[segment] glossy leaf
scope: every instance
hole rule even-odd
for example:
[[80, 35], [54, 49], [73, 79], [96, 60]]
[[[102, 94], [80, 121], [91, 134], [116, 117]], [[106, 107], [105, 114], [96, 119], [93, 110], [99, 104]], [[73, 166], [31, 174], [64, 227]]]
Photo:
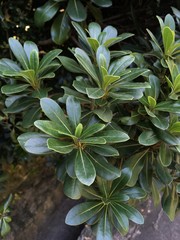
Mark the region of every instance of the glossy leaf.
[[142, 188], [138, 187], [131, 187], [133, 188], [128, 188], [124, 190], [122, 190], [123, 195], [124, 194], [127, 194], [130, 198], [131, 199], [142, 199], [146, 197], [146, 193]]
[[63, 111], [57, 103], [53, 100], [49, 98], [43, 98], [40, 100], [40, 104], [43, 111], [48, 118], [54, 122], [58, 123], [63, 126], [67, 134], [71, 135], [71, 129]]
[[88, 155], [90, 159], [93, 163], [94, 165], [98, 176], [102, 177], [104, 179], [109, 180], [113, 180], [119, 177], [120, 177], [121, 173], [120, 170], [109, 163], [107, 162], [105, 158], [99, 155], [94, 154], [90, 153], [92, 154], [88, 154]]
[[107, 145], [102, 146], [98, 145], [93, 145], [91, 149], [92, 151], [102, 156], [110, 157], [111, 156], [119, 156], [119, 154], [118, 150], [117, 150], [111, 146]]
[[166, 167], [170, 165], [173, 159], [173, 153], [170, 149], [167, 144], [163, 143], [162, 142], [159, 150], [159, 159], [161, 163], [164, 167]]
[[129, 221], [127, 217], [123, 212], [122, 214], [121, 208], [120, 210], [118, 205], [113, 206], [115, 205], [112, 204], [112, 210], [115, 217], [118, 223], [122, 228], [123, 230], [127, 232], [129, 228]]
[[111, 122], [112, 118], [113, 118], [113, 114], [111, 110], [108, 108], [98, 108], [100, 109], [95, 109], [93, 112], [102, 120], [105, 122]]
[[26, 141], [24, 145], [25, 150], [31, 153], [40, 155], [41, 154], [48, 154], [52, 152], [48, 147], [47, 144], [47, 137], [37, 136], [36, 138], [35, 136], [31, 138]]
[[92, 0], [92, 2], [93, 2], [97, 5], [101, 7], [108, 7], [112, 5], [112, 1], [110, 0]]
[[145, 146], [150, 146], [155, 144], [160, 141], [159, 140], [159, 139], [153, 131], [149, 130], [150, 131], [143, 131], [138, 138], [139, 143]]
[[173, 31], [167, 26], [165, 26], [162, 30], [162, 35], [164, 48], [165, 54], [168, 54], [166, 55], [170, 54], [169, 50], [171, 46], [174, 42], [175, 38], [175, 34], [174, 31]]
[[94, 166], [89, 158], [86, 153], [80, 150], [78, 150], [76, 155], [75, 162], [75, 173], [79, 181], [85, 185], [90, 186], [94, 181], [96, 176], [96, 172]]
[[124, 142], [128, 140], [129, 140], [129, 136], [125, 133], [121, 131], [115, 130], [105, 130], [98, 134], [99, 137], [103, 137], [106, 141], [108, 143], [113, 143]]
[[122, 70], [124, 70], [126, 68], [131, 65], [131, 64], [134, 60], [135, 59], [133, 55], [126, 55], [128, 56], [123, 56], [123, 57], [113, 62], [112, 63], [110, 66], [109, 70], [109, 74], [116, 75], [121, 75]]
[[107, 211], [105, 209], [105, 211], [102, 217], [101, 216], [99, 223], [98, 221], [97, 232], [97, 236], [96, 234], [97, 239], [110, 240], [114, 239], [113, 238], [112, 231], [110, 223], [108, 219]]
[[102, 207], [102, 203], [100, 201], [100, 203], [96, 201], [91, 201], [93, 202], [89, 202], [81, 203], [72, 208], [68, 213], [65, 220], [66, 224], [73, 226], [75, 226], [83, 223], [90, 219], [92, 217], [100, 211]]
[[29, 84], [15, 84], [11, 85], [5, 85], [1, 88], [1, 92], [7, 95], [9, 95], [22, 92], [26, 90], [29, 86]]
[[94, 124], [89, 126], [84, 129], [82, 134], [81, 137], [82, 138], [84, 138], [82, 139], [86, 138], [93, 136], [96, 132], [97, 133], [105, 128], [105, 124], [97, 123]]
[[60, 56], [59, 58], [63, 66], [69, 71], [75, 73], [85, 73], [85, 72], [76, 61], [71, 58], [64, 56]]
[[80, 122], [81, 116], [81, 106], [79, 102], [79, 101], [76, 100], [73, 96], [69, 96], [66, 101], [66, 108], [70, 124], [75, 130], [77, 126]]
[[33, 42], [31, 41], [27, 41], [24, 43], [24, 47], [23, 45], [26, 55], [27, 55], [29, 62], [30, 60], [30, 56], [32, 52], [32, 51], [36, 51], [38, 54], [39, 52], [37, 45]]
[[80, 0], [69, 0], [68, 2], [67, 11], [70, 17], [73, 21], [80, 22], [84, 21], [86, 19], [87, 15], [85, 7], [83, 5]]
[[65, 195], [72, 199], [79, 199], [81, 196], [82, 184], [77, 180], [79, 179], [73, 178], [68, 177], [70, 176], [66, 176], [64, 184], [64, 191]]
[[51, 35], [52, 39], [56, 44], [61, 45], [69, 38], [70, 33], [70, 29], [69, 18], [66, 12], [58, 15], [54, 21], [51, 27]]
[[59, 3], [52, 0], [47, 1], [43, 6], [42, 6], [36, 9], [34, 17], [35, 23], [37, 26], [42, 27], [44, 24], [46, 22], [53, 18], [54, 16], [57, 12], [59, 8]]
[[42, 112], [39, 106], [37, 107], [38, 106], [34, 107], [33, 107], [29, 109], [26, 111], [22, 121], [22, 125], [24, 128], [28, 128], [32, 126], [33, 126], [34, 122], [38, 119], [40, 118]]
[[90, 37], [94, 39], [98, 39], [98, 37], [101, 32], [101, 27], [98, 23], [94, 22], [91, 22], [88, 26], [88, 30]]
[[53, 60], [57, 58], [62, 51], [61, 49], [55, 49], [53, 50], [52, 50], [43, 56], [43, 57], [40, 62], [40, 69], [45, 68], [43, 67], [47, 68], [49, 64], [51, 64]]
[[102, 98], [104, 96], [105, 92], [103, 89], [99, 88], [86, 88], [86, 91], [89, 98], [96, 99]]
[[159, 178], [163, 183], [167, 185], [171, 183], [173, 180], [173, 179], [170, 173], [168, 168], [162, 166], [162, 164], [158, 161], [157, 160], [156, 167], [156, 171]]
[[[51, 136], [58, 138], [63, 134], [63, 130], [66, 132], [66, 129], [63, 129], [61, 130], [61, 126], [55, 122], [54, 122], [47, 120], [38, 120], [34, 122], [34, 125], [39, 129], [45, 133]], [[62, 127], [63, 128], [63, 125]]]
[[75, 147], [75, 146], [72, 142], [68, 142], [67, 140], [67, 142], [59, 140], [59, 139], [50, 138], [47, 140], [47, 144], [48, 148], [54, 151], [62, 154], [66, 154], [71, 152]]

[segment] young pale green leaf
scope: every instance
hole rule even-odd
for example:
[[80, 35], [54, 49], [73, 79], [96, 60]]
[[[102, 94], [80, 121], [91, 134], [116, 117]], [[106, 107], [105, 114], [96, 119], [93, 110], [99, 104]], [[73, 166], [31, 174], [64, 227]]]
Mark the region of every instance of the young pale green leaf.
[[1, 225], [0, 232], [2, 237], [3, 237], [9, 233], [11, 229], [10, 226], [7, 221], [3, 218], [2, 217], [2, 221], [0, 218], [0, 225], [1, 223], [0, 227]]
[[51, 27], [51, 35], [52, 39], [56, 44], [61, 45], [69, 38], [70, 33], [70, 29], [69, 18], [66, 12], [59, 14], [54, 21]]
[[99, 35], [101, 32], [101, 27], [98, 23], [94, 22], [91, 22], [88, 26], [88, 30], [90, 37], [97, 40]]
[[72, 199], [76, 199], [76, 200], [80, 198], [81, 197], [82, 185], [78, 180], [77, 178], [72, 178], [67, 175], [64, 182], [64, 191], [65, 195]]
[[31, 41], [26, 41], [23, 46], [26, 54], [28, 58], [29, 62], [30, 60], [30, 56], [32, 51], [36, 51], [38, 54], [39, 52], [37, 45], [33, 42]]
[[106, 125], [104, 124], [99, 123], [95, 123], [95, 124], [89, 126], [85, 128], [84, 129], [82, 134], [81, 137], [83, 139], [93, 136], [96, 132], [97, 133], [105, 128]]
[[88, 36], [87, 40], [92, 49], [96, 52], [99, 46], [99, 43], [96, 39], [90, 38]]
[[180, 74], [178, 74], [175, 79], [174, 82], [174, 91], [176, 92], [180, 92]]
[[98, 223], [97, 230], [97, 236], [96, 234], [97, 239], [109, 240], [113, 240], [112, 229], [111, 225], [108, 218], [107, 210], [105, 210]]
[[40, 104], [43, 111], [48, 118], [54, 122], [63, 126], [65, 130], [67, 135], [72, 135], [70, 125], [69, 127], [69, 123], [63, 111], [59, 105], [53, 100], [49, 98], [43, 98], [40, 100]]
[[142, 145], [146, 146], [150, 146], [156, 144], [158, 141], [159, 143], [159, 138], [157, 136], [154, 132], [155, 131], [148, 130], [146, 130], [142, 132], [138, 138], [139, 143]]
[[113, 213], [118, 223], [122, 228], [123, 230], [127, 232], [129, 228], [129, 221], [127, 216], [123, 213], [122, 212], [120, 208], [119, 210], [119, 206], [115, 204], [115, 205], [113, 204], [111, 205]]
[[19, 93], [25, 91], [29, 86], [29, 84], [15, 84], [11, 85], [5, 85], [1, 88], [1, 92], [4, 94], [9, 95]]
[[29, 61], [25, 51], [19, 41], [13, 38], [9, 38], [9, 45], [11, 49], [11, 50], [16, 58], [24, 69], [29, 69]]
[[135, 223], [139, 224], [143, 224], [144, 223], [144, 219], [140, 212], [137, 210], [135, 208], [123, 203], [119, 204], [118, 203], [114, 203], [114, 205], [117, 209], [118, 207], [118, 211], [123, 213], [125, 215], [132, 221]]
[[94, 166], [89, 158], [86, 153], [80, 150], [78, 150], [75, 159], [75, 172], [77, 177], [79, 181], [85, 185], [90, 186], [94, 181], [96, 176], [96, 172]]
[[167, 55], [171, 56], [170, 48], [174, 42], [175, 40], [175, 33], [174, 31], [169, 28], [171, 27], [165, 26], [162, 30], [162, 34], [164, 49], [165, 55]]
[[74, 130], [75, 130], [79, 123], [80, 123], [81, 115], [81, 107], [80, 102], [76, 100], [73, 96], [69, 96], [66, 101], [66, 110], [68, 115], [69, 121]]
[[83, 130], [83, 126], [80, 122], [75, 129], [75, 136], [79, 138], [81, 135]]
[[109, 145], [99, 146], [101, 145], [93, 145], [90, 149], [94, 152], [98, 154], [99, 155], [107, 157], [114, 156], [114, 157], [119, 156], [119, 154], [118, 150]]
[[107, 107], [103, 108], [96, 109], [93, 111], [99, 118], [105, 122], [111, 122], [112, 118], [113, 118], [113, 114], [110, 108], [105, 108]]
[[62, 129], [63, 128], [63, 124], [62, 126], [55, 122], [50, 121], [46, 120], [38, 120], [34, 122], [34, 125], [39, 129], [45, 133], [51, 136], [58, 138], [60, 137], [62, 133], [60, 133], [64, 131], [63, 130], [66, 132], [66, 129]]
[[120, 58], [121, 59], [116, 60], [113, 62], [111, 64], [109, 68], [109, 74], [112, 75], [121, 75], [122, 71], [123, 70], [127, 68], [127, 67], [131, 65], [131, 64], [135, 59], [136, 58], [132, 55], [127, 55]]
[[156, 104], [156, 99], [150, 96], [148, 96], [148, 99], [147, 97], [149, 105], [150, 109], [156, 108], [155, 107], [157, 103]]
[[36, 72], [34, 73], [37, 73], [39, 66], [39, 54], [36, 50], [32, 50], [30, 54], [30, 61], [29, 59], [30, 63], [29, 61], [30, 67], [31, 68]]
[[64, 67], [65, 68], [69, 71], [75, 73], [85, 73], [85, 72], [77, 62], [71, 58], [64, 56], [60, 56], [59, 58], [61, 62]]
[[34, 15], [35, 24], [39, 27], [42, 27], [44, 24], [46, 22], [53, 18], [59, 9], [59, 3], [52, 0], [47, 1], [43, 6], [37, 8]]
[[108, 69], [110, 61], [110, 52], [105, 46], [101, 45], [100, 45], [97, 50], [96, 53], [96, 59], [100, 70], [101, 68], [102, 65], [105, 69]]
[[47, 140], [47, 144], [48, 148], [54, 151], [62, 154], [66, 154], [72, 152], [75, 147], [75, 145], [71, 142], [62, 141], [59, 139], [50, 138]]
[[92, 0], [92, 2], [93, 2], [97, 5], [101, 7], [110, 7], [112, 5], [112, 1], [110, 0]]
[[46, 137], [40, 136], [36, 136], [35, 138], [35, 136], [31, 138], [26, 141], [24, 145], [24, 149], [28, 152], [34, 154], [39, 154], [37, 155], [44, 154], [48, 154], [53, 152], [48, 148], [47, 143], [47, 135]]
[[173, 159], [173, 153], [170, 149], [168, 145], [164, 143], [161, 143], [161, 145], [159, 149], [159, 159], [161, 163], [164, 167], [166, 167], [170, 165]]
[[42, 61], [41, 59], [39, 68], [41, 69], [45, 67], [46, 69], [51, 63], [52, 65], [53, 60], [57, 58], [58, 58], [59, 54], [63, 51], [60, 49], [56, 49], [52, 50], [43, 56]]
[[67, 9], [67, 13], [68, 13], [70, 18], [74, 21], [79, 22], [81, 22], [85, 20], [87, 16], [86, 8], [83, 5], [80, 0], [69, 0], [68, 2]]
[[92, 154], [88, 154], [88, 155], [90, 159], [93, 163], [95, 167], [98, 176], [99, 176], [106, 180], [111, 181], [119, 177], [120, 177], [121, 173], [120, 170], [109, 163], [107, 162], [105, 158], [99, 155], [98, 155], [91, 153]]
[[116, 190], [120, 190], [124, 188], [130, 179], [132, 175], [132, 172], [130, 168], [124, 168], [123, 170], [122, 168], [121, 175], [121, 176], [115, 180], [113, 181], [111, 189], [111, 196]]
[[105, 92], [103, 89], [99, 88], [86, 88], [86, 92], [89, 98], [96, 99], [102, 98], [104, 96]]
[[117, 130], [105, 130], [101, 132], [97, 135], [100, 137], [103, 137], [106, 141], [108, 143], [115, 143], [124, 142], [128, 140], [129, 140], [129, 136], [124, 132]]
[[170, 126], [169, 131], [169, 132], [173, 134], [174, 133], [180, 133], [180, 121], [174, 123]]
[[81, 203], [73, 207], [68, 213], [65, 220], [66, 224], [73, 226], [79, 225], [85, 222], [95, 215], [96, 214], [102, 209], [103, 205], [101, 202], [95, 201], [90, 201], [92, 202], [87, 202]]

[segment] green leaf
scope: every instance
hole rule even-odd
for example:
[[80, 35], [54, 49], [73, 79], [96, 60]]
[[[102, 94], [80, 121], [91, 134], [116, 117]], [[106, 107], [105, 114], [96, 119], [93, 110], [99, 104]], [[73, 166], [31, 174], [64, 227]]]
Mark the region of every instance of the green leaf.
[[[120, 34], [118, 37], [107, 39], [103, 44], [103, 45], [109, 48], [111, 46], [124, 40], [130, 37], [134, 36], [134, 34], [128, 33], [122, 33], [124, 34]], [[123, 55], [124, 51], [111, 51], [111, 55], [113, 52], [113, 56], [119, 57]], [[131, 51], [127, 51], [125, 55], [131, 53]]]
[[128, 183], [128, 186], [134, 186], [137, 181], [139, 174], [141, 171], [144, 165], [144, 159], [143, 159], [147, 152], [148, 152], [148, 148], [146, 151], [144, 151], [134, 154], [129, 158], [125, 161], [123, 166], [128, 168], [132, 171], [132, 175], [131, 178]]
[[155, 108], [155, 107], [157, 103], [156, 104], [156, 99], [150, 96], [148, 96], [148, 102], [151, 109]]
[[115, 143], [124, 142], [128, 140], [129, 140], [129, 136], [125, 133], [121, 131], [115, 130], [105, 130], [98, 134], [99, 137], [103, 137], [106, 141], [108, 143]]
[[62, 141], [59, 139], [50, 138], [47, 140], [47, 144], [48, 148], [54, 151], [62, 154], [66, 154], [71, 152], [75, 147], [75, 146], [72, 142], [68, 142]]
[[29, 86], [29, 84], [15, 84], [11, 85], [5, 85], [1, 88], [1, 92], [4, 94], [9, 95], [22, 92], [26, 90]]
[[19, 41], [13, 38], [9, 38], [9, 45], [11, 49], [11, 50], [16, 58], [20, 63], [23, 68], [25, 69], [29, 69], [29, 63], [28, 58], [25, 51], [24, 50], [22, 46]]
[[46, 138], [47, 140], [48, 136], [47, 135], [35, 132], [28, 132], [24, 133], [19, 136], [18, 137], [17, 139], [20, 145], [24, 150], [26, 148], [24, 147], [26, 142], [30, 139], [33, 138]]
[[69, 71], [75, 73], [85, 73], [85, 72], [76, 61], [72, 59], [65, 56], [60, 56], [59, 58], [63, 66]]
[[49, 1], [48, 1], [42, 6], [37, 8], [34, 15], [35, 24], [39, 27], [42, 27], [44, 24], [46, 22], [53, 18], [59, 9], [59, 3], [52, 0]]
[[169, 126], [169, 118], [158, 115], [159, 116], [151, 117], [150, 120], [153, 124], [155, 126], [158, 128], [160, 128], [162, 130], [166, 130]]
[[121, 212], [121, 209], [119, 209], [119, 206], [115, 204], [115, 205], [113, 204], [111, 205], [113, 213], [118, 223], [122, 228], [123, 230], [127, 232], [129, 228], [129, 221], [127, 217], [124, 213]]
[[130, 198], [131, 199], [142, 199], [146, 197], [146, 193], [142, 188], [138, 187], [131, 187], [133, 188], [128, 188], [124, 190], [123, 189], [121, 193], [128, 195]]
[[171, 56], [170, 48], [174, 42], [175, 38], [175, 32], [170, 29], [170, 27], [166, 26], [162, 29], [162, 35], [164, 48], [165, 54]]
[[106, 26], [100, 35], [98, 39], [101, 45], [102, 44], [103, 44], [108, 40], [112, 38], [116, 38], [117, 36], [117, 29], [112, 26], [107, 26], [107, 28]]
[[122, 168], [121, 175], [121, 176], [115, 180], [113, 181], [111, 189], [111, 195], [112, 195], [114, 191], [123, 189], [126, 185], [130, 179], [132, 175], [132, 172], [130, 168], [124, 168], [123, 170]]
[[100, 45], [97, 50], [96, 53], [96, 59], [100, 70], [101, 68], [102, 65], [105, 69], [108, 69], [110, 61], [110, 52], [105, 46], [101, 45]]
[[81, 26], [77, 23], [72, 21], [72, 23], [73, 27], [74, 27], [83, 43], [85, 44], [88, 49], [90, 49], [90, 46], [87, 40], [86, 32], [85, 32]]
[[95, 123], [95, 124], [89, 126], [85, 128], [84, 129], [82, 134], [81, 137], [82, 138], [84, 139], [92, 136], [96, 133], [97, 133], [105, 128], [106, 125], [104, 124], [99, 123]]
[[155, 110], [166, 112], [168, 112], [180, 114], [180, 100], [176, 101], [169, 101], [161, 102], [156, 105]]
[[39, 54], [36, 50], [32, 50], [31, 54], [30, 55], [30, 68], [34, 70], [35, 72], [36, 73], [37, 73], [39, 66]]
[[[178, 206], [179, 199], [177, 194], [176, 192], [176, 188], [174, 184], [168, 195], [165, 199], [162, 199], [163, 201], [162, 200], [162, 205], [163, 209], [171, 221], [173, 221], [175, 217], [176, 211], [176, 210]], [[165, 196], [163, 194], [163, 197], [162, 198]]]
[[7, 71], [18, 72], [22, 70], [17, 63], [11, 60], [6, 58], [2, 58], [0, 61], [0, 68], [1, 72]]
[[32, 51], [36, 51], [38, 54], [39, 52], [37, 45], [33, 42], [31, 41], [26, 41], [24, 44], [24, 49], [27, 56], [30, 62], [30, 56]]
[[86, 153], [80, 150], [78, 150], [76, 155], [75, 162], [75, 172], [77, 177], [79, 181], [85, 185], [90, 186], [94, 181], [96, 176], [96, 172], [94, 166], [89, 158]]
[[40, 155], [41, 154], [48, 154], [52, 152], [48, 147], [47, 144], [47, 137], [39, 136], [35, 137], [35, 136], [31, 138], [25, 142], [24, 146], [25, 150], [31, 153]]
[[169, 169], [163, 166], [162, 165], [159, 161], [157, 161], [156, 166], [156, 171], [159, 178], [163, 183], [167, 185], [171, 183], [173, 180], [173, 179], [169, 171]]
[[111, 122], [112, 118], [113, 118], [113, 114], [111, 110], [108, 108], [98, 108], [100, 109], [95, 109], [93, 112], [102, 120], [105, 122]]
[[9, 224], [6, 222], [4, 218], [0, 221], [2, 221], [1, 224], [0, 232], [2, 237], [3, 237], [9, 233], [11, 229]]
[[32, 98], [28, 97], [21, 97], [19, 98], [11, 104], [8, 108], [3, 111], [6, 113], [18, 113], [23, 111], [27, 109], [36, 103], [36, 100]]
[[29, 109], [25, 112], [25, 113], [23, 117], [22, 126], [25, 128], [29, 128], [29, 127], [33, 126], [34, 122], [38, 119], [40, 118], [42, 112], [40, 108], [41, 107], [33, 107]]
[[110, 223], [108, 219], [107, 211], [105, 209], [105, 211], [100, 220], [98, 223], [97, 230], [97, 236], [96, 234], [97, 239], [110, 240], [112, 240], [113, 239], [112, 230]]
[[143, 131], [138, 138], [139, 143], [145, 146], [150, 146], [156, 144], [158, 141], [159, 143], [159, 140], [155, 133], [153, 132], [155, 131], [147, 130], [145, 131]]
[[75, 129], [75, 135], [78, 139], [81, 135], [83, 130], [83, 126], [80, 122]]
[[112, 156], [116, 157], [114, 156], [119, 156], [119, 154], [118, 150], [117, 150], [111, 146], [107, 145], [102, 146], [98, 145], [93, 145], [91, 148], [92, 151], [102, 156], [104, 156], [108, 157]]
[[51, 27], [51, 35], [52, 39], [56, 44], [61, 45], [69, 38], [70, 33], [70, 29], [69, 18], [66, 12], [59, 14], [54, 21]]
[[146, 96], [150, 96], [157, 100], [159, 95], [160, 89], [160, 82], [159, 78], [158, 78], [154, 75], [150, 74], [149, 77], [149, 81], [151, 88], [145, 89], [145, 94]]
[[92, 0], [92, 2], [93, 2], [97, 5], [101, 7], [110, 7], [112, 5], [112, 1], [110, 0]]
[[88, 26], [88, 30], [90, 37], [97, 40], [99, 35], [101, 32], [101, 27], [98, 23], [94, 22], [91, 22]]
[[86, 91], [89, 98], [96, 99], [102, 98], [104, 96], [105, 92], [103, 89], [99, 88], [86, 88]]
[[121, 212], [125, 215], [132, 221], [135, 223], [139, 224], [143, 224], [144, 223], [144, 219], [140, 212], [134, 208], [128, 205], [123, 203], [119, 204], [118, 203], [114, 203], [114, 205], [117, 209], [118, 207], [119, 212]]
[[176, 122], [174, 123], [170, 126], [169, 130], [171, 134], [176, 133], [180, 133], [180, 122]]
[[53, 50], [52, 50], [43, 56], [42, 61], [41, 59], [39, 68], [41, 69], [45, 67], [45, 68], [49, 67], [47, 66], [50, 65], [54, 59], [56, 59], [62, 51], [61, 49], [55, 49]]
[[152, 191], [152, 197], [155, 208], [156, 207], [158, 206], [161, 200], [160, 191], [158, 187], [158, 184], [157, 183], [153, 178], [152, 183], [151, 189]]
[[164, 143], [161, 143], [161, 145], [159, 149], [159, 159], [161, 163], [164, 167], [166, 167], [170, 165], [173, 159], [173, 152], [170, 150], [168, 145]]
[[[60, 125], [55, 122], [54, 122], [47, 120], [38, 120], [34, 122], [34, 125], [39, 129], [45, 133], [49, 135], [54, 137], [59, 138], [63, 132], [64, 129], [62, 130]], [[65, 130], [66, 132], [66, 129]]]
[[88, 220], [100, 211], [102, 208], [103, 207], [101, 201], [100, 203], [96, 201], [93, 201], [89, 202], [81, 203], [72, 208], [68, 213], [65, 220], [65, 223], [69, 225], [74, 226], [79, 225], [87, 221]]
[[83, 143], [89, 145], [102, 144], [106, 144], [106, 140], [102, 137], [88, 137], [90, 138], [81, 139], [81, 143]]
[[63, 111], [57, 103], [53, 100], [49, 98], [43, 98], [40, 100], [40, 104], [43, 111], [48, 118], [54, 122], [58, 124], [58, 123], [62, 126], [63, 126], [65, 130], [67, 135], [72, 135], [70, 125], [69, 127], [69, 123]]
[[73, 128], [76, 129], [76, 128], [80, 122], [81, 116], [81, 106], [79, 102], [79, 101], [76, 100], [73, 96], [69, 96], [66, 101], [66, 108], [69, 120], [70, 123]]
[[76, 199], [76, 200], [80, 198], [81, 197], [82, 185], [78, 180], [79, 179], [73, 178], [71, 178], [67, 175], [65, 179], [64, 186], [64, 191], [65, 195], [72, 199]]
[[160, 139], [166, 143], [172, 145], [180, 145], [180, 137], [176, 136], [173, 135], [168, 132], [169, 131], [164, 130], [156, 129], [156, 133], [159, 139]]
[[67, 11], [69, 15], [72, 20], [77, 22], [81, 22], [85, 20], [87, 16], [87, 13], [85, 8], [82, 3], [78, 0], [69, 0], [68, 2]]
[[121, 173], [120, 170], [109, 163], [107, 162], [105, 158], [99, 155], [98, 155], [91, 153], [92, 154], [88, 154], [88, 155], [90, 159], [93, 163], [95, 167], [98, 176], [99, 176], [106, 180], [111, 181], [119, 177], [120, 177]]
[[96, 73], [96, 71], [89, 57], [85, 51], [79, 48], [76, 48], [75, 50], [75, 54], [74, 54], [78, 61], [81, 65], [86, 71], [95, 81], [98, 85], [100, 84], [99, 81], [99, 79]]
[[112, 75], [121, 75], [122, 71], [123, 70], [127, 68], [127, 67], [131, 65], [131, 64], [135, 59], [136, 58], [132, 55], [126, 55], [128, 56], [123, 56], [123, 57], [119, 59], [114, 61], [115, 62], [112, 62], [109, 68], [109, 74]]

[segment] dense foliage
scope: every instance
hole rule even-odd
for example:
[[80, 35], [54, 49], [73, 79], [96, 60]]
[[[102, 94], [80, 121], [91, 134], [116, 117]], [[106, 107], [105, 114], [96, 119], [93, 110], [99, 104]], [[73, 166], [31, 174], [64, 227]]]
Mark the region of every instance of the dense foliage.
[[[65, 195], [73, 199], [78, 199], [82, 197], [84, 201], [71, 209], [66, 218], [66, 223], [70, 225], [77, 225], [85, 222], [92, 226], [98, 239], [111, 240], [114, 227], [122, 234], [127, 234], [129, 227], [129, 220], [141, 225], [145, 220], [134, 204], [151, 196], [155, 206], [160, 205], [172, 221], [179, 207], [180, 178], [180, 99], [180, 47], [179, 32], [180, 13], [177, 8], [172, 8], [174, 16], [168, 14], [164, 17], [158, 16], [156, 20], [159, 24], [158, 32], [148, 29], [145, 36], [137, 38], [137, 34], [125, 32], [118, 34], [118, 29], [111, 25], [100, 22], [97, 17], [92, 21], [92, 16], [99, 14], [103, 7], [108, 7], [112, 5], [112, 1], [107, 0], [81, 1], [49, 0], [35, 10], [35, 22], [38, 26], [42, 26], [56, 16], [51, 27], [51, 37], [56, 44], [66, 44], [70, 42], [68, 51], [65, 45], [52, 49], [48, 49], [42, 54], [41, 46], [26, 39], [23, 44], [17, 38], [9, 37], [8, 44], [12, 55], [11, 59], [5, 56], [0, 60], [1, 94], [1, 124], [3, 131], [8, 129], [12, 139], [11, 143], [15, 158], [20, 145], [25, 152], [20, 156], [24, 157], [26, 151], [32, 154], [50, 156], [54, 154], [59, 157], [55, 164], [57, 177], [63, 183]], [[10, 202], [11, 196], [0, 212], [0, 227], [2, 236], [8, 232], [9, 228], [8, 206]], [[69, 39], [71, 32], [75, 32], [78, 37], [71, 43]], [[62, 76], [63, 80], [59, 81], [58, 75]], [[139, 27], [136, 31], [145, 31]], [[91, 23], [84, 23], [85, 19]]]

